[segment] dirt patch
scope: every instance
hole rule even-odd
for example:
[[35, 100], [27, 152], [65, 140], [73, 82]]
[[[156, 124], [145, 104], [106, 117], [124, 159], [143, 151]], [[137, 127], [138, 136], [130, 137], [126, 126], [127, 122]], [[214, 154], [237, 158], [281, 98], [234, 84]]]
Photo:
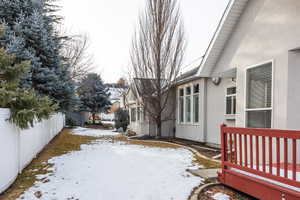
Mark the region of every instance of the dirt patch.
[[199, 164], [205, 166], [203, 167], [207, 169], [214, 168], [220, 168], [221, 166], [221, 164], [217, 162], [203, 158], [199, 156], [195, 155], [196, 162]]
[[98, 129], [107, 130], [111, 130], [113, 127], [113, 125], [111, 124], [104, 123], [100, 125], [88, 125], [84, 126], [85, 128]]
[[198, 197], [198, 200], [214, 200], [213, 195], [214, 195], [218, 193], [222, 193], [228, 195], [230, 198], [230, 200], [258, 200], [245, 194], [239, 192], [235, 190], [222, 185], [217, 185], [219, 186], [215, 186], [209, 187], [200, 193]]
[[[23, 192], [32, 187], [37, 179], [36, 175], [41, 175], [51, 173], [53, 173], [48, 169], [52, 167], [47, 161], [53, 157], [62, 155], [68, 153], [72, 151], [79, 151], [82, 144], [89, 144], [98, 139], [97, 137], [83, 136], [74, 135], [70, 134], [71, 129], [64, 129], [60, 134], [53, 139], [37, 157], [37, 158], [32, 161], [31, 164], [26, 167], [23, 171], [17, 178], [14, 184], [4, 193], [0, 196], [0, 200], [14, 200], [23, 194]], [[46, 182], [49, 180], [41, 180]], [[41, 194], [36, 194], [39, 196]]]

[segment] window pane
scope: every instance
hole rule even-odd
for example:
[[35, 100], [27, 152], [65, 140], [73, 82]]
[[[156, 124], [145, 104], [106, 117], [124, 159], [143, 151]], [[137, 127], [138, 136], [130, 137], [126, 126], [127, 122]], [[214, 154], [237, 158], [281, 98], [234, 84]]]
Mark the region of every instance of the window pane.
[[179, 108], [179, 112], [180, 122], [184, 122], [184, 100], [182, 96], [179, 100], [179, 105], [180, 103]]
[[199, 93], [199, 84], [198, 84], [194, 85], [194, 86], [193, 90], [194, 94]]
[[266, 110], [268, 111], [248, 111], [247, 114], [247, 127], [252, 128], [271, 128], [271, 115], [272, 111], [270, 110]]
[[186, 95], [191, 95], [191, 87], [187, 87], [186, 90]]
[[141, 115], [140, 111], [141, 112], [140, 108], [137, 108], [137, 119], [139, 122], [140, 118], [140, 113]]
[[131, 121], [134, 122], [136, 121], [136, 108], [132, 108], [131, 111]]
[[236, 96], [231, 97], [233, 98], [233, 114], [236, 114]]
[[193, 111], [194, 115], [193, 120], [196, 124], [197, 123], [199, 122], [199, 95], [194, 95], [194, 99], [193, 100], [194, 104], [193, 109], [194, 113]]
[[186, 96], [186, 111], [185, 115], [186, 119], [186, 122], [191, 122], [191, 97], [190, 96]]
[[253, 109], [254, 108], [269, 108], [273, 105], [271, 105], [272, 91], [272, 63], [269, 63], [258, 67], [247, 70], [247, 108]]
[[226, 114], [233, 114], [232, 111], [232, 97], [226, 97]]
[[179, 95], [182, 96], [184, 96], [184, 90], [182, 89], [179, 90]]
[[227, 88], [227, 95], [231, 95], [236, 94], [236, 87], [230, 87], [232, 88]]

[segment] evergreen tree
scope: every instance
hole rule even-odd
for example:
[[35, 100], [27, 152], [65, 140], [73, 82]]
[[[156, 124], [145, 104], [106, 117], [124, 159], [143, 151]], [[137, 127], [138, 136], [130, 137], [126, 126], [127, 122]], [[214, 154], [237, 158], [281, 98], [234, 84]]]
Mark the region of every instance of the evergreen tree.
[[[52, 103], [48, 97], [40, 98], [38, 97], [33, 89], [24, 89], [19, 87], [19, 83], [21, 78], [26, 72], [30, 67], [30, 61], [24, 61], [20, 63], [16, 63], [16, 56], [9, 54], [2, 48], [0, 48], [0, 108], [10, 108], [11, 114], [10, 121], [14, 123], [21, 128], [24, 129], [28, 128], [33, 125], [35, 120], [42, 121], [40, 120], [49, 118], [50, 114], [55, 111], [57, 107]], [[0, 36], [3, 31], [0, 27]]]
[[31, 60], [31, 67], [27, 75], [22, 80], [20, 84], [24, 88], [32, 88], [36, 90], [39, 96], [48, 96], [57, 103], [58, 103], [61, 109], [66, 110], [69, 108], [74, 96], [74, 83], [70, 77], [69, 66], [64, 64], [62, 55], [60, 53], [60, 48], [62, 44], [62, 39], [58, 34], [54, 27], [59, 20], [59, 17], [55, 15], [56, 8], [53, 4], [51, 0], [17, 0], [13, 1], [7, 0], [0, 1], [0, 17], [6, 25], [5, 38], [0, 41], [0, 45], [6, 49], [8, 53], [13, 53], [16, 57], [16, 61], [20, 62], [27, 60]]
[[105, 87], [101, 78], [99, 74], [93, 73], [89, 73], [82, 81], [79, 88], [78, 89], [78, 94], [81, 101], [82, 109], [82, 110], [87, 111], [92, 113], [93, 117], [93, 122], [95, 125], [95, 115], [98, 113], [106, 111], [110, 108], [111, 103], [109, 99], [110, 94], [108, 92], [108, 88]]
[[115, 119], [116, 117], [115, 124], [115, 128], [117, 129], [122, 128], [125, 133], [129, 124], [129, 115], [127, 111], [120, 108], [121, 109], [118, 109], [115, 113]]

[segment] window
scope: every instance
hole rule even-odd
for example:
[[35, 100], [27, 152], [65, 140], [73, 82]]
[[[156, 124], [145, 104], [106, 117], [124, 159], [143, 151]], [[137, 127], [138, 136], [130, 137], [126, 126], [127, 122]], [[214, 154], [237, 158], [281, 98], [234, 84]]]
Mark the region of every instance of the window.
[[229, 87], [231, 88], [227, 88], [226, 93], [226, 114], [229, 115], [235, 115], [236, 113], [236, 87]]
[[179, 119], [178, 122], [181, 123], [195, 123], [195, 124], [199, 123], [200, 119], [200, 113], [199, 115], [200, 109], [200, 102], [199, 104], [200, 98], [200, 85], [198, 84], [193, 84], [179, 89], [178, 94], [179, 94], [178, 101], [178, 115]]
[[186, 122], [189, 122], [187, 123], [191, 122], [191, 87], [188, 87], [184, 90], [186, 91], [185, 95], [186, 93], [185, 98], [185, 116]]
[[184, 89], [180, 89], [179, 92], [179, 122], [182, 123], [184, 122]]
[[137, 120], [140, 121], [141, 119], [141, 108], [139, 106], [137, 109]]
[[136, 122], [136, 108], [132, 108], [131, 111], [131, 122]]
[[199, 123], [199, 84], [195, 84], [193, 87], [193, 122], [195, 123]]
[[272, 112], [272, 63], [268, 63], [257, 67], [251, 68], [247, 70], [247, 86], [246, 84], [247, 90], [246, 113], [247, 127], [256, 128], [271, 128]]

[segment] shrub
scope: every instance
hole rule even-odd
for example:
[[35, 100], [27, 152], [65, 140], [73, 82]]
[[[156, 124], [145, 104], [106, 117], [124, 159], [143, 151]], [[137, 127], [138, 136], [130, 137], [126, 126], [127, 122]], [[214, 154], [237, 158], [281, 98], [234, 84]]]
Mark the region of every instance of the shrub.
[[71, 118], [67, 118], [66, 121], [66, 125], [70, 127], [74, 127], [77, 126], [77, 121], [75, 119]]
[[122, 109], [118, 109], [115, 113], [115, 127], [116, 129], [123, 128], [124, 133], [126, 131], [129, 124], [129, 115], [127, 111]]

